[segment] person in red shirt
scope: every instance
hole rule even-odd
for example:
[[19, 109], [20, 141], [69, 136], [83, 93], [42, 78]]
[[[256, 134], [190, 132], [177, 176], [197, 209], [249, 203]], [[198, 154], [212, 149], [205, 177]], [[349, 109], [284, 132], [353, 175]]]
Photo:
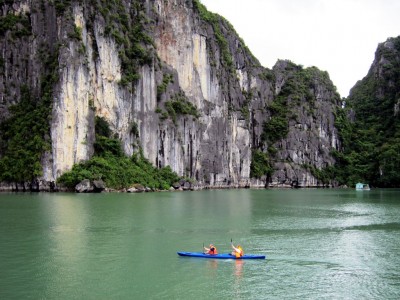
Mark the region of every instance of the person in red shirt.
[[210, 248], [204, 247], [205, 248], [203, 249], [207, 251], [204, 253], [213, 255], [218, 254], [216, 247], [212, 244], [210, 244], [209, 247]]

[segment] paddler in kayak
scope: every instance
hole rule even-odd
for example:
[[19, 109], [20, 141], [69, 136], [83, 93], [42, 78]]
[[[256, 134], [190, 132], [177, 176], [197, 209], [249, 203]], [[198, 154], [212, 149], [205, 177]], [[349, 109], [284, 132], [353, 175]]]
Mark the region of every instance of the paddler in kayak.
[[242, 257], [244, 253], [242, 247], [239, 245], [236, 246], [238, 247], [233, 246], [233, 243], [231, 243], [232, 249], [234, 250], [231, 254], [237, 258], [238, 258]]
[[204, 251], [205, 249], [206, 251], [205, 253], [207, 254], [214, 255], [218, 254], [216, 247], [212, 244], [210, 244], [209, 247], [210, 248], [204, 247]]

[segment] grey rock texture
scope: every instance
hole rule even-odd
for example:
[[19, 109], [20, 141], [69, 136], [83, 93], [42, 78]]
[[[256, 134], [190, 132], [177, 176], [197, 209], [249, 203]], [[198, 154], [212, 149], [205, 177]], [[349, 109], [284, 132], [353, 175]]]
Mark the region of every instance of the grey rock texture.
[[85, 179], [78, 183], [75, 188], [75, 192], [80, 193], [99, 193], [105, 190], [106, 187], [105, 186], [103, 181], [99, 180], [89, 181], [91, 180]]
[[86, 179], [80, 182], [80, 183], [76, 185], [75, 190], [78, 193], [90, 193], [94, 191], [94, 189], [93, 185], [90, 180]]

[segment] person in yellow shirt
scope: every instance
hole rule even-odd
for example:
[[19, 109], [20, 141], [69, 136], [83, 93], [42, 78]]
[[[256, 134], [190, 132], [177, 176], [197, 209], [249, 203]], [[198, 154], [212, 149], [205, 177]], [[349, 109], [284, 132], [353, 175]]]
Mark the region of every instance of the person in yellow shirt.
[[235, 256], [237, 258], [239, 258], [243, 256], [244, 252], [241, 246], [239, 245], [238, 245], [235, 247], [232, 243], [231, 245], [233, 250], [231, 254]]

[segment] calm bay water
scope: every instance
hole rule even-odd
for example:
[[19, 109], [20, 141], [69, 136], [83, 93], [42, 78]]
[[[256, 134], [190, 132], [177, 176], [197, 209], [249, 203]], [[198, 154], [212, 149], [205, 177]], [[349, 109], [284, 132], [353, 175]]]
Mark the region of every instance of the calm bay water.
[[[217, 299], [400, 299], [400, 190], [375, 190], [360, 192], [353, 190], [237, 190], [133, 194], [0, 194], [0, 299], [203, 299], [211, 297]], [[230, 239], [244, 247], [245, 252], [268, 255], [266, 260], [243, 261], [184, 258], [177, 255], [176, 251], [202, 251], [203, 244], [215, 243], [220, 253], [230, 251]]]

